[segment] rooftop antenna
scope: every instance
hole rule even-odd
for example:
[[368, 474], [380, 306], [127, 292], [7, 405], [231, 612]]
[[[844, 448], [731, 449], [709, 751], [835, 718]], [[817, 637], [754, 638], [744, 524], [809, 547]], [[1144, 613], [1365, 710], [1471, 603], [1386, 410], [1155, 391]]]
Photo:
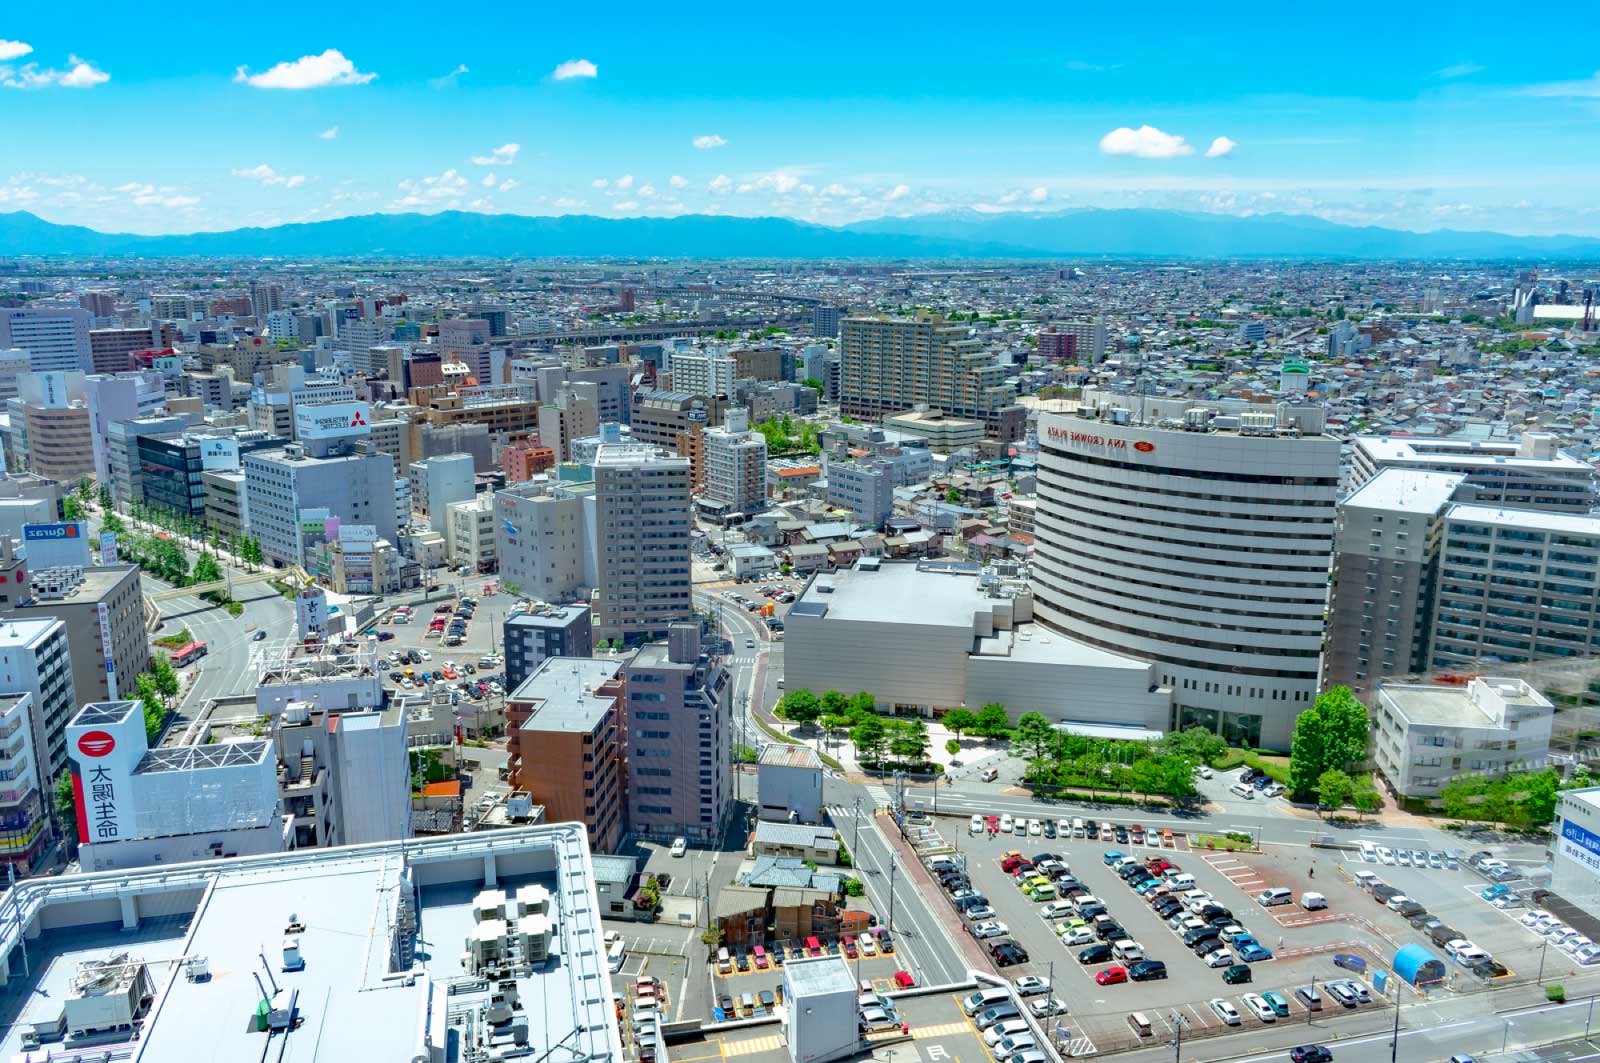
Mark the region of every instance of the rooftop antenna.
[[271, 984], [274, 994], [278, 993], [278, 987], [271, 973], [271, 967], [266, 958], [263, 946], [258, 953], [263, 968], [266, 973], [269, 984]]

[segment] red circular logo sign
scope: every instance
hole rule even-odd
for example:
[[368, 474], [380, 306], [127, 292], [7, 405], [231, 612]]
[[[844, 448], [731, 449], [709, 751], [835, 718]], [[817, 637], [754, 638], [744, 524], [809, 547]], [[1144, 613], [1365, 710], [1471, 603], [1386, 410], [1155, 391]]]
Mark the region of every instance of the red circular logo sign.
[[103, 757], [113, 751], [115, 744], [114, 736], [104, 730], [95, 730], [84, 734], [77, 740], [78, 749], [86, 756], [93, 758]]
[[1156, 447], [1153, 443], [1146, 441], [1138, 441], [1133, 444], [1133, 449], [1139, 452], [1144, 453], [1152, 452]]

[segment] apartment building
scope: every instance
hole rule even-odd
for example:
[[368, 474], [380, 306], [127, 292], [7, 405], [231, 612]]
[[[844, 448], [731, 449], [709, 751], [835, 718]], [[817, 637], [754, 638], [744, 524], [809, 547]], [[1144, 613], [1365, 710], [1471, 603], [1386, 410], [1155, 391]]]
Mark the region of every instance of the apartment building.
[[592, 614], [588, 604], [557, 605], [538, 603], [526, 612], [508, 617], [502, 628], [507, 689], [514, 690], [546, 660], [552, 657], [589, 657], [593, 651]]
[[33, 692], [0, 693], [0, 862], [18, 877], [26, 877], [36, 869], [52, 836], [47, 801], [53, 801], [53, 789], [46, 785], [49, 779], [33, 741]]
[[26, 596], [6, 606], [0, 616], [22, 619], [58, 619], [64, 625], [72, 667], [74, 692], [80, 702], [111, 700], [134, 691], [137, 676], [148, 669], [150, 661], [149, 634], [144, 624], [143, 601], [138, 565], [121, 565], [44, 569], [17, 558], [8, 540], [0, 543], [0, 572], [12, 585], [23, 584], [28, 588]]
[[1464, 775], [1499, 777], [1515, 772], [1543, 769], [1548, 758], [1554, 711], [1552, 703], [1522, 679], [1475, 677], [1464, 685], [1380, 683], [1372, 706], [1373, 732], [1371, 746], [1373, 762], [1398, 793], [1411, 797], [1436, 798], [1445, 786]]
[[496, 566], [495, 500], [493, 494], [486, 492], [465, 500], [451, 503], [446, 507], [445, 532], [447, 550], [452, 564], [465, 567], [472, 572], [493, 572]]
[[953, 416], [982, 420], [989, 435], [1002, 440], [1020, 439], [1027, 415], [1017, 406], [1015, 388], [1006, 381], [1011, 369], [999, 363], [966, 326], [923, 313], [915, 317], [852, 316], [841, 323], [840, 348], [842, 362], [840, 404], [842, 413], [874, 421], [924, 405]]
[[1380, 679], [1425, 671], [1428, 634], [1431, 629], [1444, 515], [1462, 490], [1466, 474], [1401, 468], [1385, 468], [1340, 503], [1333, 566], [1333, 584], [1322, 687], [1345, 685], [1363, 698]]
[[1555, 436], [1531, 431], [1516, 442], [1497, 442], [1439, 438], [1366, 436], [1355, 438], [1350, 465], [1351, 489], [1359, 487], [1385, 468], [1404, 468], [1465, 474], [1475, 490], [1475, 499], [1481, 503], [1581, 513], [1600, 505], [1595, 468], [1578, 457], [1559, 450]]
[[1037, 355], [1046, 361], [1069, 364], [1095, 365], [1104, 360], [1108, 342], [1108, 329], [1103, 315], [1084, 320], [1052, 322], [1037, 334]]
[[598, 614], [601, 637], [641, 642], [664, 637], [671, 622], [690, 619], [692, 611], [690, 563], [691, 503], [691, 468], [688, 459], [665, 455], [655, 447], [629, 443], [601, 444], [594, 460]]
[[48, 786], [67, 765], [65, 726], [79, 705], [73, 683], [73, 672], [66, 623], [50, 617], [0, 620], [0, 690], [11, 693], [26, 692], [30, 694], [31, 738], [39, 765], [40, 784]]
[[671, 351], [669, 363], [674, 391], [714, 397], [727, 397], [734, 395], [734, 383], [738, 375], [736, 360], [724, 351], [716, 348], [696, 348]]
[[548, 601], [568, 600], [597, 585], [598, 573], [594, 484], [588, 483], [564, 483], [541, 476], [525, 484], [515, 485], [495, 493], [496, 521], [496, 554], [499, 560], [501, 582], [509, 591]]
[[700, 500], [701, 512], [709, 517], [726, 517], [733, 514], [753, 515], [766, 509], [768, 493], [767, 462], [768, 449], [765, 436], [749, 429], [749, 414], [743, 409], [728, 410], [723, 427], [707, 429], [703, 434], [704, 458], [704, 484]]
[[731, 806], [730, 736], [726, 720], [732, 695], [731, 677], [719, 661], [702, 654], [698, 622], [671, 624], [666, 642], [643, 645], [625, 667], [629, 822], [631, 832], [664, 840], [680, 836], [708, 842], [718, 839]]
[[93, 329], [89, 333], [91, 359], [90, 372], [100, 374], [114, 374], [128, 371], [132, 366], [130, 356], [134, 351], [147, 350], [155, 346], [152, 339], [152, 330], [148, 327]]
[[34, 372], [59, 371], [88, 373], [94, 370], [90, 337], [91, 314], [81, 307], [37, 307], [0, 308], [0, 349], [21, 348], [28, 352], [30, 370]]
[[623, 762], [623, 661], [616, 659], [553, 657], [544, 662], [505, 698], [508, 777], [537, 804], [544, 804], [549, 821], [583, 823], [595, 852], [615, 852], [627, 828]]

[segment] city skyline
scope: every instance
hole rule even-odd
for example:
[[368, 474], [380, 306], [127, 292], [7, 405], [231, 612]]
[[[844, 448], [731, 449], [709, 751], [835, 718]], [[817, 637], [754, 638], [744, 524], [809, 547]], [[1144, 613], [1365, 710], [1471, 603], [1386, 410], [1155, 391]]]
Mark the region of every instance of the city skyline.
[[[1147, 13], [1159, 33], [1130, 33], [1120, 12], [1073, 11], [972, 27], [960, 8], [924, 9], [915, 21], [893, 13], [816, 9], [802, 25], [787, 13], [732, 8], [694, 18], [647, 7], [607, 9], [603, 18], [551, 10], [524, 25], [487, 9], [437, 13], [405, 5], [392, 9], [389, 36], [353, 19], [285, 17], [236, 39], [203, 22], [176, 44], [159, 9], [69, 22], [63, 12], [28, 12], [0, 25], [0, 108], [10, 132], [0, 207], [111, 232], [176, 233], [317, 220], [377, 212], [467, 211], [626, 217], [692, 214], [771, 215], [827, 224], [949, 211], [1004, 212], [1135, 206], [1245, 214], [1286, 212], [1411, 230], [1486, 229], [1518, 234], [1600, 234], [1600, 209], [1586, 200], [1599, 150], [1573, 134], [1600, 118], [1600, 79], [1591, 60], [1549, 59], [1460, 8], [1352, 6], [1336, 26], [1239, 13], [1224, 26], [1175, 8]], [[1555, 136], [1562, 150], [1533, 168], [1509, 147]]]

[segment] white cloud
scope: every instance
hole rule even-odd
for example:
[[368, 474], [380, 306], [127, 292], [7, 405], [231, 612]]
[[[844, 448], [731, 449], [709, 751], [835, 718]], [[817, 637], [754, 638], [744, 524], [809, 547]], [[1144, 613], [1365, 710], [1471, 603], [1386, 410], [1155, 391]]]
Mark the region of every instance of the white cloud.
[[516, 143], [508, 143], [495, 148], [487, 155], [474, 156], [471, 160], [475, 165], [486, 166], [513, 165], [520, 150], [520, 145]]
[[606, 178], [597, 178], [591, 181], [591, 187], [598, 189], [604, 189], [608, 187], [610, 183]]
[[0, 61], [10, 61], [31, 53], [33, 50], [32, 46], [20, 41], [0, 39]]
[[291, 189], [301, 186], [307, 179], [301, 175], [280, 175], [268, 164], [263, 163], [247, 169], [233, 169], [229, 172], [234, 176], [254, 180], [269, 186], [281, 186]]
[[1219, 158], [1229, 155], [1237, 146], [1237, 142], [1225, 136], [1217, 136], [1205, 152], [1206, 158]]
[[336, 125], [325, 130], [319, 134], [319, 139], [330, 140], [336, 139], [339, 133], [339, 127]]
[[493, 173], [482, 176], [481, 183], [484, 187], [493, 187], [497, 181], [497, 177]]
[[462, 75], [469, 73], [469, 68], [464, 62], [447, 74], [438, 78], [430, 79], [429, 85], [437, 89], [453, 87]]
[[[72, 54], [69, 58], [70, 67], [65, 70], [40, 67], [38, 63], [29, 63], [17, 68], [0, 64], [0, 86], [16, 89], [35, 90], [58, 86], [68, 88], [87, 89], [110, 81], [110, 75], [94, 66], [91, 62]], [[0, 41], [0, 48], [10, 47], [15, 55], [26, 54], [33, 49], [19, 42]], [[14, 51], [20, 47], [27, 51]]]
[[[756, 175], [737, 186], [737, 191], [742, 194], [754, 192], [774, 192], [782, 197], [797, 191], [808, 194], [814, 191], [811, 185], [804, 183], [800, 177], [794, 174], [782, 171], [775, 171]], [[714, 187], [712, 191], [720, 191]]]
[[1589, 78], [1545, 83], [1528, 86], [1520, 90], [1521, 95], [1544, 97], [1561, 97], [1600, 98], [1600, 71]]
[[584, 207], [584, 201], [568, 197], [560, 197], [554, 201], [553, 206], [559, 209], [569, 209]]
[[638, 190], [638, 195], [642, 198], [653, 198], [656, 194], [656, 190], [653, 185], [648, 183], [641, 186]]
[[1475, 63], [1465, 62], [1444, 67], [1435, 72], [1435, 76], [1441, 79], [1453, 79], [1472, 75], [1483, 71], [1485, 67]]
[[885, 195], [885, 200], [890, 201], [894, 201], [899, 200], [910, 194], [911, 190], [910, 186], [905, 184], [898, 184]]
[[588, 59], [572, 59], [559, 64], [553, 71], [551, 77], [558, 81], [580, 78], [592, 79], [597, 77], [597, 66]]
[[820, 195], [824, 197], [852, 197], [860, 194], [858, 189], [835, 182], [827, 185], [821, 190]]
[[1135, 156], [1142, 158], [1168, 158], [1192, 154], [1194, 149], [1180, 136], [1168, 134], [1152, 126], [1144, 125], [1136, 129], [1120, 127], [1105, 135], [1099, 143], [1099, 149], [1103, 154]]
[[259, 74], [249, 74], [246, 66], [238, 66], [233, 81], [264, 89], [304, 90], [332, 86], [365, 84], [375, 79], [377, 74], [359, 72], [353, 63], [338, 50], [329, 48], [319, 55], [307, 55], [293, 61], [284, 61]]
[[620, 191], [625, 191], [632, 188], [635, 178], [631, 175], [625, 175], [616, 179], [613, 183], [615, 188]]
[[1028, 194], [1029, 201], [1035, 203], [1041, 203], [1046, 201], [1049, 196], [1049, 192], [1046, 187], [1040, 186], [1032, 189]]
[[612, 204], [612, 209], [618, 211], [627, 211], [636, 210], [639, 205], [636, 201], [627, 201], [617, 202]]
[[669, 179], [670, 186], [675, 189], [682, 189], [688, 186], [689, 182], [686, 178], [678, 175], [672, 175]]
[[720, 174], [708, 183], [708, 189], [715, 194], [725, 194], [732, 189], [733, 183], [730, 177], [725, 174]]
[[498, 191], [504, 192], [509, 191], [517, 187], [519, 183], [515, 179], [507, 178], [498, 184]]
[[726, 145], [727, 141], [719, 135], [701, 135], [693, 138], [692, 143], [695, 148], [705, 150], [719, 148]]

